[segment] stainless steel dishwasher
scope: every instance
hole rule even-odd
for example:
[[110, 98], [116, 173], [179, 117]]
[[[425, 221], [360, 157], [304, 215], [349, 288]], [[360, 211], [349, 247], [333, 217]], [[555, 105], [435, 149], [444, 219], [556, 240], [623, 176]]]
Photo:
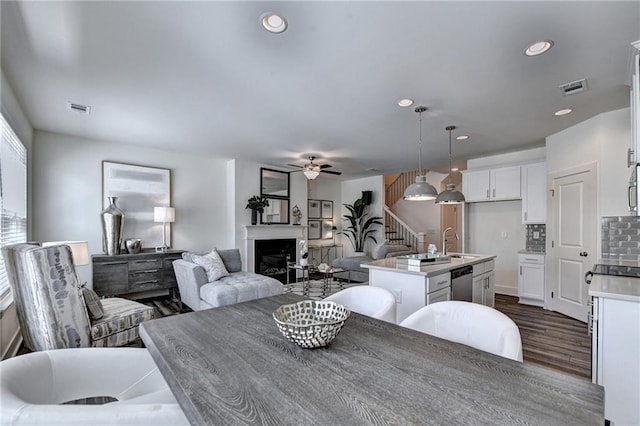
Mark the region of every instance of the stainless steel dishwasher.
[[451, 270], [451, 283], [452, 295], [451, 300], [466, 301], [472, 302], [473, 280], [473, 268], [470, 264], [462, 267]]

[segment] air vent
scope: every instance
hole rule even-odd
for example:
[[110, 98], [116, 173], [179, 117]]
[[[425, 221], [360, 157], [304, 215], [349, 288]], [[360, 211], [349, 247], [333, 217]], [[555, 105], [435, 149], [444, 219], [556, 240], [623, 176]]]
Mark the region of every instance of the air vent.
[[571, 95], [582, 92], [588, 90], [587, 82], [586, 79], [583, 79], [560, 85], [559, 87], [562, 91], [565, 96]]
[[78, 113], [83, 114], [89, 115], [91, 110], [90, 106], [83, 105], [76, 103], [71, 102], [67, 102], [67, 105], [70, 110]]

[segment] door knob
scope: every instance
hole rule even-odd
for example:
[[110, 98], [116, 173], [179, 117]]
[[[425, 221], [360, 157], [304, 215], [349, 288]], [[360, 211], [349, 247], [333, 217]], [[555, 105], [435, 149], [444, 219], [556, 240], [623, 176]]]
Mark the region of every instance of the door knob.
[[579, 255], [583, 257], [587, 257], [588, 255], [588, 253], [584, 251], [582, 252], [580, 252]]

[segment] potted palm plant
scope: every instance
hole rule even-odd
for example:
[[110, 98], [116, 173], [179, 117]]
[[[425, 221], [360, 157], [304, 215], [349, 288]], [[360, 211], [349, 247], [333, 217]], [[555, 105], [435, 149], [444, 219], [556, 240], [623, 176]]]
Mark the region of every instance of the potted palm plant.
[[366, 241], [370, 239], [375, 243], [378, 243], [374, 235], [375, 231], [374, 225], [383, 225], [382, 221], [382, 217], [373, 216], [369, 216], [367, 209], [368, 205], [361, 198], [356, 200], [353, 204], [343, 204], [347, 209], [349, 213], [344, 215], [343, 219], [348, 221], [348, 226], [338, 233], [346, 235], [349, 239], [356, 253], [364, 253]]
[[255, 195], [248, 199], [247, 204], [245, 208], [252, 210], [251, 217], [251, 224], [256, 226], [257, 222], [257, 215], [258, 213], [262, 214], [264, 212], [264, 208], [269, 206], [269, 202], [267, 198]]

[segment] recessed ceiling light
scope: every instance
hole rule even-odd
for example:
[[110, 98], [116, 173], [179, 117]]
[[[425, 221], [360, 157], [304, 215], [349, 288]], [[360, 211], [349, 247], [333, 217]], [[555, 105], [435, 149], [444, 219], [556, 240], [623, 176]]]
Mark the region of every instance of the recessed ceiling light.
[[530, 56], [536, 56], [544, 53], [550, 49], [553, 45], [553, 41], [549, 40], [539, 41], [535, 42], [528, 46], [525, 51], [525, 55]]
[[406, 107], [411, 106], [414, 102], [413, 100], [408, 98], [403, 98], [405, 99], [401, 99], [398, 101], [398, 105], [401, 107]]
[[284, 18], [277, 14], [272, 12], [268, 12], [261, 15], [261, 20], [262, 24], [267, 31], [274, 33], [280, 33], [284, 32], [287, 28], [287, 22]]
[[561, 116], [569, 114], [572, 112], [572, 109], [568, 108], [564, 109], [562, 109], [555, 112], [554, 115], [559, 116]]
[[455, 172], [459, 170], [460, 169], [456, 167], [450, 169], [452, 170], [450, 171]]
[[469, 136], [467, 135], [460, 135], [455, 138], [458, 140], [465, 140], [469, 139]]

